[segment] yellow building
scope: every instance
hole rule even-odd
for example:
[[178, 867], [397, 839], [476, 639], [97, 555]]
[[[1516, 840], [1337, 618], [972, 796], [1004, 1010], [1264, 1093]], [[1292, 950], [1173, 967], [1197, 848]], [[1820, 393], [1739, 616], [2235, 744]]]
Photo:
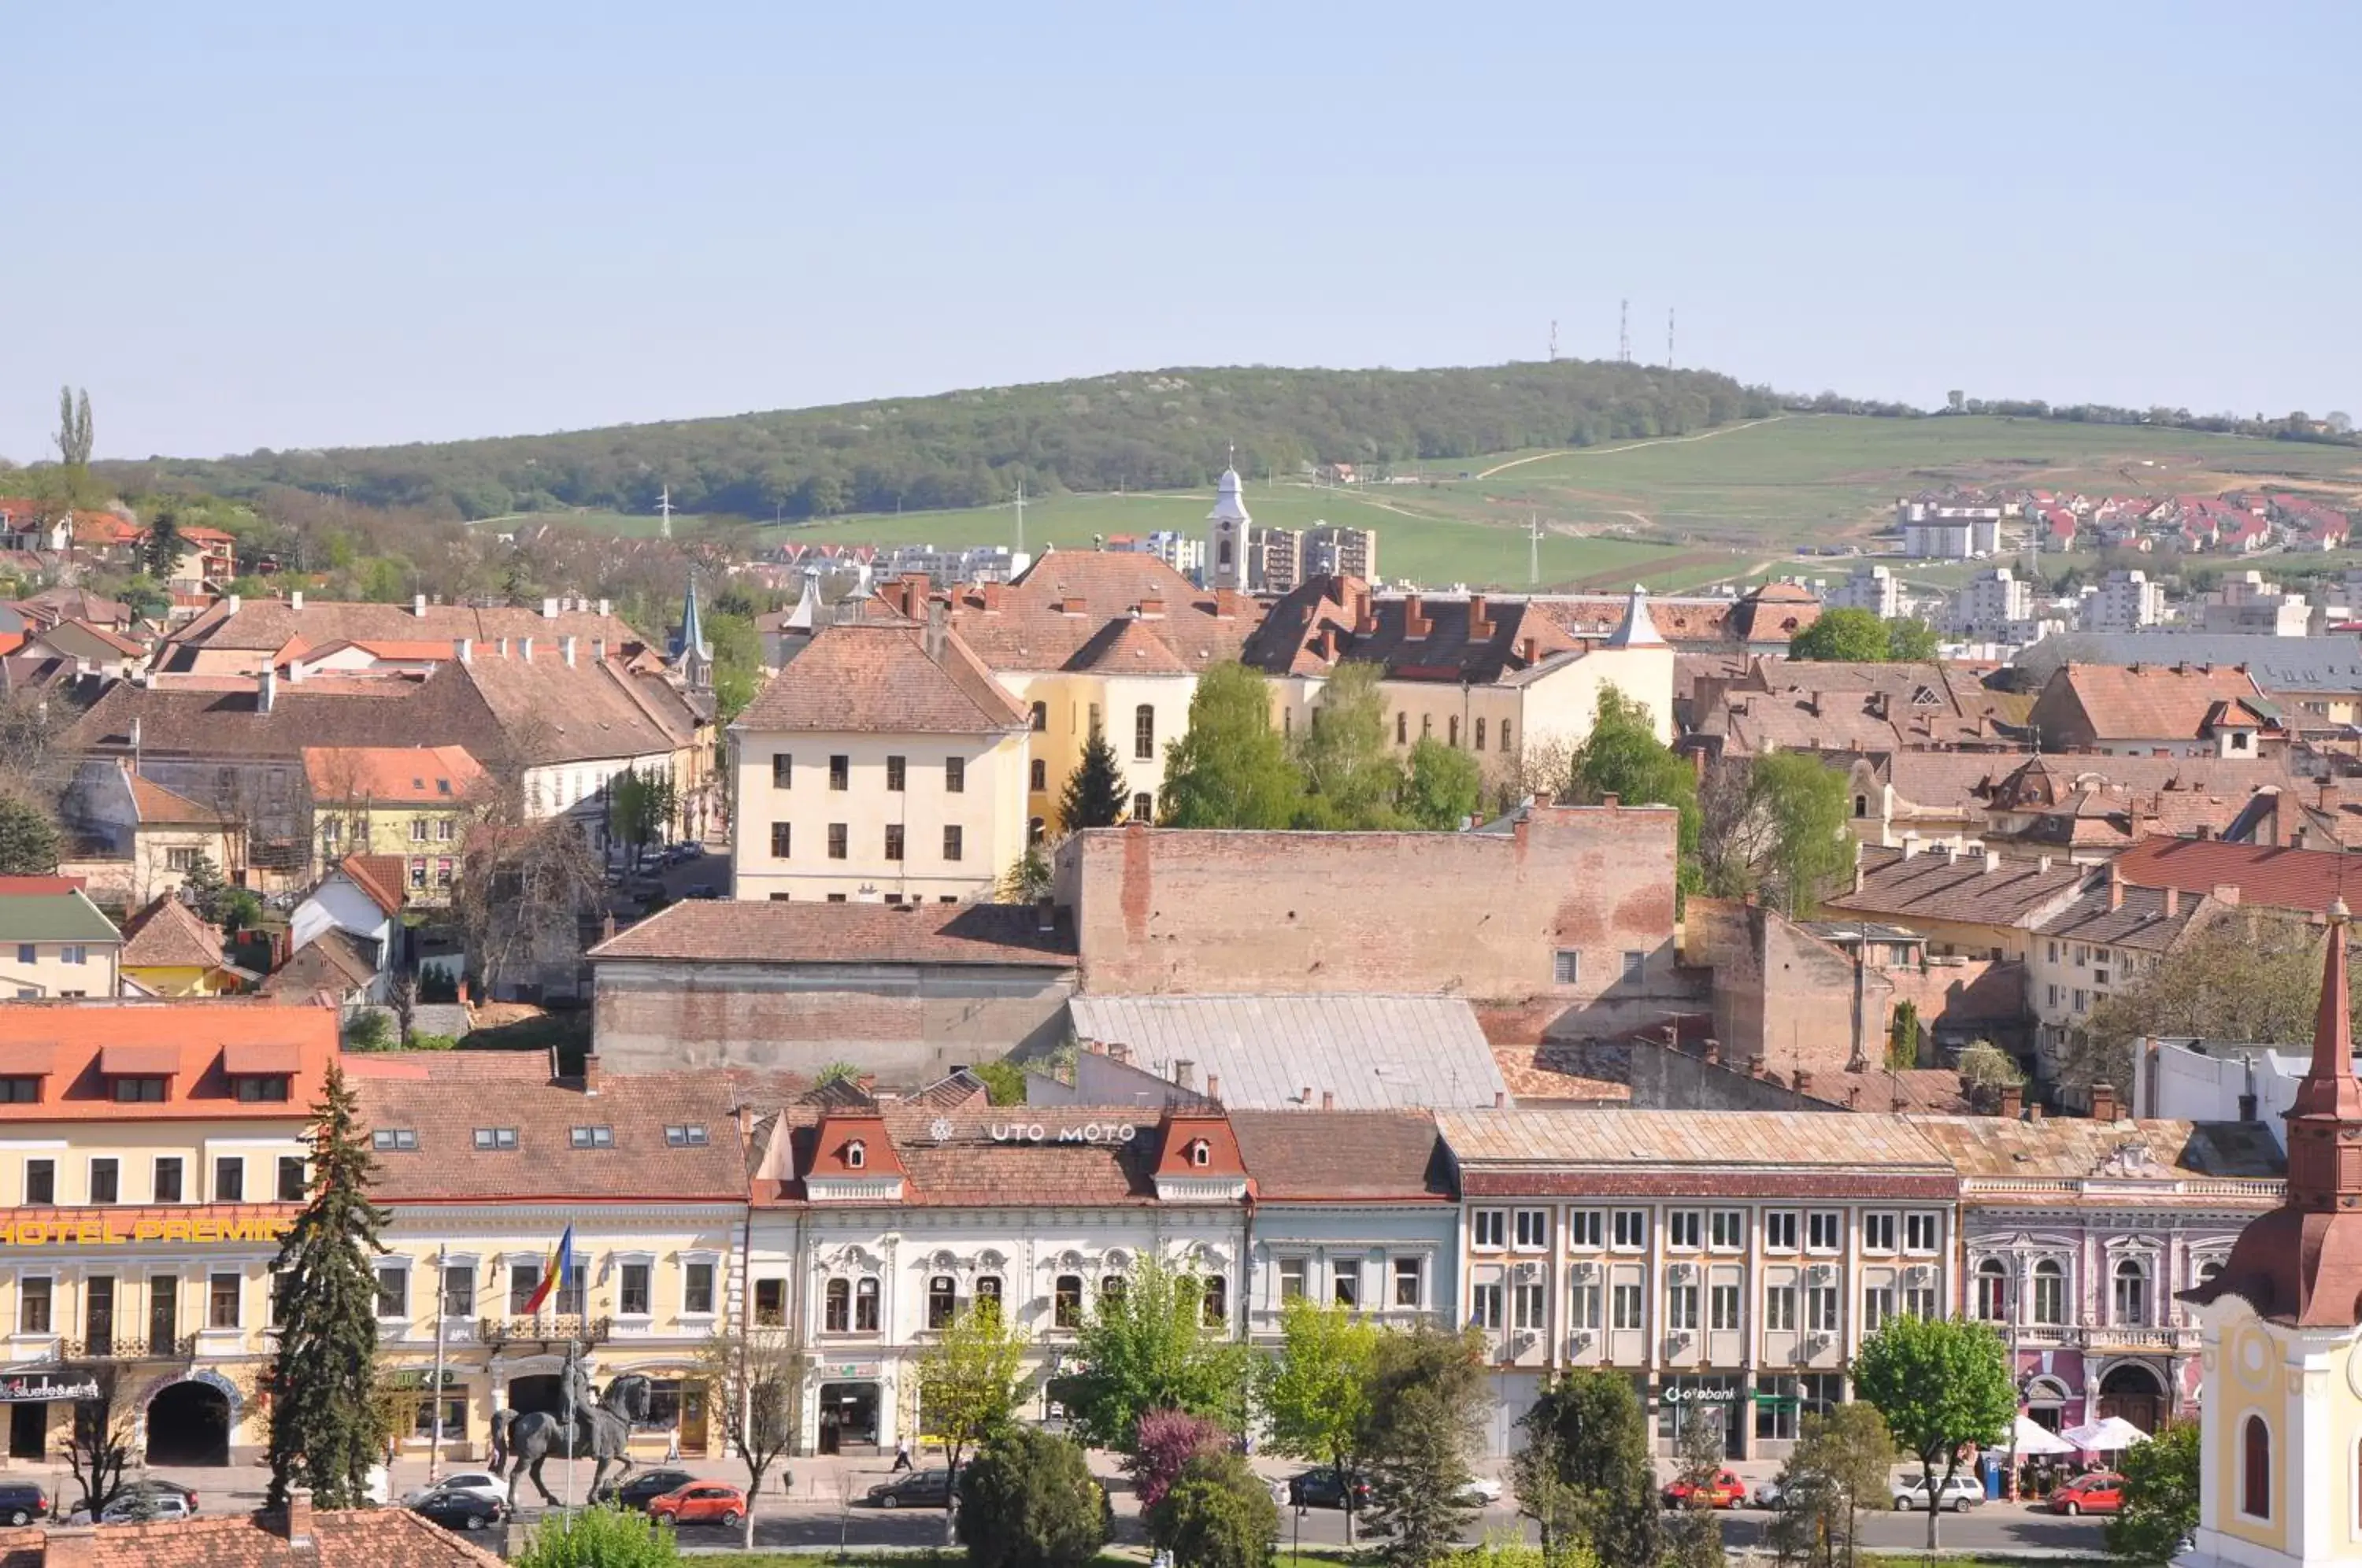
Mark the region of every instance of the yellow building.
[[742, 900], [916, 902], [954, 901], [987, 894], [1025, 848], [1027, 712], [944, 624], [940, 603], [928, 624], [864, 622], [827, 626], [767, 685], [732, 727], [734, 897]]
[[466, 748], [457, 745], [403, 747], [305, 747], [303, 756], [313, 807], [313, 832], [320, 862], [327, 865], [353, 853], [396, 856], [404, 863], [410, 897], [419, 902], [446, 900], [458, 861], [466, 815], [488, 783], [488, 775]]
[[2222, 1272], [2184, 1297], [2198, 1308], [2203, 1334], [2201, 1513], [2194, 1551], [2176, 1560], [2189, 1568], [2303, 1568], [2362, 1561], [2362, 1079], [2355, 1075], [2348, 999], [2345, 909], [2342, 899], [2332, 907], [2312, 1064], [2288, 1114], [2289, 1176], [2284, 1204], [2246, 1227]]
[[[722, 1075], [602, 1076], [593, 1056], [581, 1076], [557, 1077], [551, 1058], [530, 1053], [392, 1053], [348, 1059], [380, 1168], [374, 1196], [393, 1214], [378, 1269], [381, 1354], [399, 1378], [416, 1390], [405, 1425], [404, 1450], [423, 1457], [432, 1441], [439, 1346], [445, 1461], [482, 1459], [497, 1409], [557, 1410], [569, 1342], [596, 1386], [630, 1372], [655, 1380], [654, 1411], [633, 1441], [639, 1458], [661, 1457], [676, 1423], [684, 1456], [722, 1454], [696, 1370], [699, 1349], [736, 1311], [740, 1291], [732, 1264], [741, 1242], [748, 1191], [731, 1088]], [[528, 1311], [561, 1237], [571, 1225], [577, 1283]]]
[[206, 997], [233, 993], [262, 977], [231, 964], [225, 955], [221, 933], [175, 898], [167, 893], [157, 898], [126, 922], [120, 962], [125, 994], [169, 998]]
[[[133, 1444], [153, 1464], [222, 1464], [252, 1456], [268, 1440], [257, 1384], [270, 1356], [269, 1266], [306, 1192], [305, 1120], [337, 1051], [336, 1015], [325, 1010], [215, 1000], [28, 1003], [0, 1007], [0, 1118], [8, 1149], [0, 1158], [0, 1313], [14, 1369], [55, 1364], [46, 1374], [61, 1390], [92, 1381], [109, 1386], [133, 1421]], [[65, 1399], [10, 1403], [6, 1451], [16, 1460], [41, 1460], [56, 1448], [74, 1407]]]
[[26, 1000], [114, 997], [118, 989], [122, 934], [83, 892], [82, 879], [70, 877], [0, 877], [0, 998]]

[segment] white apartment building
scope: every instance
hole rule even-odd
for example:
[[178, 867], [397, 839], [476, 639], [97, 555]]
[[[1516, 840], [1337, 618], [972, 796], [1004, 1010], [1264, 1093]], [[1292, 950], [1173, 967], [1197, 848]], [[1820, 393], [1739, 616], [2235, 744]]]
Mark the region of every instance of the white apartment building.
[[1953, 629], [1974, 641], [2010, 641], [2014, 630], [2030, 624], [2035, 610], [2031, 585], [2018, 579], [2010, 567], [1996, 567], [1981, 571], [1961, 587], [1955, 598], [1952, 617]]
[[2266, 579], [2262, 573], [2249, 569], [2223, 579], [2216, 589], [2202, 595], [2199, 608], [2199, 630], [2213, 633], [2238, 633], [2279, 636], [2304, 636], [2308, 633], [2312, 608], [2301, 593], [2290, 591]]
[[2137, 569], [2111, 570], [2099, 584], [2084, 589], [2079, 617], [2079, 631], [2098, 633], [2132, 631], [2161, 624], [2166, 618], [2166, 598], [2163, 584], [2150, 580], [2145, 572]]
[[1869, 610], [1882, 620], [1899, 619], [1904, 613], [1903, 586], [1885, 565], [1867, 564], [1857, 568], [1846, 578], [1822, 592], [1824, 604], [1827, 609], [1849, 608]]

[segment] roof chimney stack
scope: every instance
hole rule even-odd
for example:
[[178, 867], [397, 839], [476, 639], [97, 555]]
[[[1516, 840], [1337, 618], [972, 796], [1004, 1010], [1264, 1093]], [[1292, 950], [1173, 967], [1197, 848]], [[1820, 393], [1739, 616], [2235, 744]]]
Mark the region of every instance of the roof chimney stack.
[[267, 667], [259, 673], [257, 703], [257, 712], [266, 715], [273, 712], [277, 694], [278, 678], [275, 668]]
[[571, 634], [561, 638], [560, 643], [563, 660], [567, 667], [574, 668], [577, 665], [577, 651], [578, 638]]
[[1325, 1111], [1333, 1110], [1335, 1107], [1335, 1097], [1333, 1091], [1323, 1090], [1320, 1099], [1320, 1109]]
[[414, 617], [424, 618], [427, 604], [426, 596], [423, 593], [414, 593], [413, 607]]
[[2003, 1120], [2014, 1121], [2020, 1119], [2023, 1111], [2024, 1090], [2022, 1086], [2012, 1084], [2002, 1087], [1999, 1091], [1997, 1114]]
[[2094, 1120], [2105, 1123], [2114, 1123], [2118, 1119], [2118, 1105], [2113, 1086], [2103, 1082], [2094, 1082], [2092, 1087], [2092, 1115]]
[[292, 1551], [302, 1551], [308, 1555], [315, 1546], [313, 1515], [313, 1496], [308, 1488], [290, 1489], [285, 1513], [284, 1534]]
[[291, 591], [289, 601], [290, 608], [292, 612], [300, 613], [304, 610], [304, 591], [300, 590]]
[[1206, 1086], [1205, 1097], [1219, 1103], [1220, 1099], [1220, 1088], [1221, 1082], [1220, 1075], [1209, 1074]]
[[463, 636], [455, 639], [455, 655], [458, 661], [464, 664], [471, 663], [472, 657], [472, 638]]
[[559, 612], [559, 600], [555, 597], [545, 597], [542, 602], [541, 615], [545, 620], [556, 620]]

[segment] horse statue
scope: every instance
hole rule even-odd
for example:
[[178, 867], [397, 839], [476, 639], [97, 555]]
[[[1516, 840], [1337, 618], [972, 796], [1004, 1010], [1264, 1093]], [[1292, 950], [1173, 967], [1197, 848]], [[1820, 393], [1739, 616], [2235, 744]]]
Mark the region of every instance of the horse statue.
[[632, 1427], [647, 1421], [652, 1408], [650, 1378], [632, 1373], [614, 1377], [594, 1402], [591, 1382], [578, 1363], [568, 1370], [573, 1394], [574, 1420], [570, 1430], [563, 1414], [536, 1411], [502, 1410], [493, 1418], [489, 1467], [494, 1474], [506, 1474], [509, 1505], [514, 1508], [519, 1482], [527, 1473], [547, 1506], [560, 1505], [543, 1479], [542, 1465], [553, 1452], [568, 1460], [586, 1449], [596, 1462], [586, 1497], [595, 1501], [608, 1484], [608, 1466], [616, 1465], [613, 1482], [618, 1485], [634, 1465], [626, 1448]]

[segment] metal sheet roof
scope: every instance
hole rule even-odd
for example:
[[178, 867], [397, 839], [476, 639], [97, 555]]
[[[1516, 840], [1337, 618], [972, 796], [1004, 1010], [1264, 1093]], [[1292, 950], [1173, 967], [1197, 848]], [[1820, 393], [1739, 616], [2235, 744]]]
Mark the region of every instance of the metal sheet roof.
[[1232, 1107], [1273, 1109], [1302, 1104], [1305, 1091], [1333, 1094], [1338, 1110], [1491, 1107], [1507, 1088], [1473, 1011], [1463, 999], [1426, 995], [1355, 994], [1195, 997], [1075, 997], [1068, 1004], [1076, 1035], [1083, 1041], [1126, 1044], [1131, 1064], [1170, 1080], [1175, 1061], [1192, 1062], [1201, 1087], [1209, 1076], [1220, 1077], [1222, 1100]]

